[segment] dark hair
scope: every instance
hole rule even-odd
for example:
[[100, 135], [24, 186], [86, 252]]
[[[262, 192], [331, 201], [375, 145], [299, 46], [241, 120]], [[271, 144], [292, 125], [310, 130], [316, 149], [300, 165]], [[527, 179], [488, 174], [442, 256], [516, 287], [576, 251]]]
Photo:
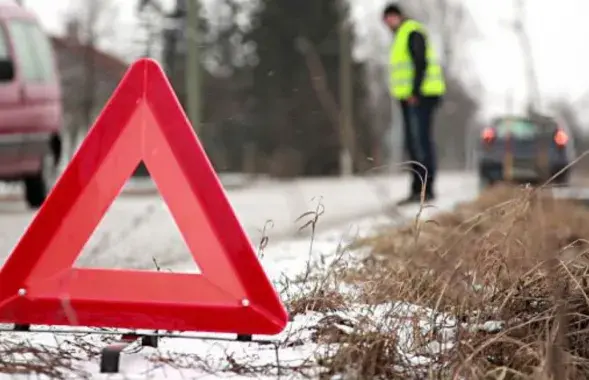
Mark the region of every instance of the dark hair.
[[402, 10], [399, 5], [397, 5], [396, 3], [392, 3], [388, 5], [384, 8], [383, 15], [385, 17], [393, 14], [395, 15], [402, 16], [404, 15]]

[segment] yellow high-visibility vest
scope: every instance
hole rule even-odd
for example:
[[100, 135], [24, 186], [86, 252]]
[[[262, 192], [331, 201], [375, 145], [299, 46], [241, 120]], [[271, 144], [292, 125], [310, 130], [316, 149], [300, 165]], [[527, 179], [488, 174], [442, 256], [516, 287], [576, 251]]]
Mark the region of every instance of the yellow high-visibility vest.
[[[413, 20], [407, 20], [402, 23], [395, 36], [395, 40], [391, 49], [390, 56], [390, 87], [391, 95], [397, 99], [404, 100], [410, 97], [413, 92], [413, 83], [415, 72], [409, 48], [409, 35], [416, 30], [426, 36], [425, 28], [418, 22]], [[437, 58], [437, 55], [428, 38], [426, 38], [426, 57], [427, 65], [423, 81], [421, 85], [420, 93], [424, 96], [439, 96], [444, 94], [446, 90], [446, 86], [442, 68]]]

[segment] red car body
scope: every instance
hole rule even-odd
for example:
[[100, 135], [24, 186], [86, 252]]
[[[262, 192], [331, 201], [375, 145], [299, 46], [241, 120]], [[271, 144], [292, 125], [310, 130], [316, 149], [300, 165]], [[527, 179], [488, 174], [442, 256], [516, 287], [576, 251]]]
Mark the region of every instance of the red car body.
[[60, 82], [56, 60], [50, 40], [43, 31], [35, 15], [21, 6], [13, 4], [0, 4], [0, 180], [9, 181], [25, 181], [25, 198], [30, 207], [38, 207], [43, 201], [51, 185], [48, 172], [55, 170], [61, 155], [61, 130], [63, 123]]

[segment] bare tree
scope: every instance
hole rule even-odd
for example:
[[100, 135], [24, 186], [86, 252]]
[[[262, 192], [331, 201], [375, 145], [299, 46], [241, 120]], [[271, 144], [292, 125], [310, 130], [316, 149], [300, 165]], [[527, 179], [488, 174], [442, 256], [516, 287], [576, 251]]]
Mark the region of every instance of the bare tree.
[[[299, 37], [296, 42], [297, 48], [304, 56], [309, 72], [311, 82], [320, 102], [333, 126], [340, 136], [340, 141], [343, 146], [347, 146], [354, 145], [353, 137], [349, 131], [342, 127], [342, 107], [338, 104], [334, 95], [329, 88], [325, 68], [316, 49], [310, 41], [303, 37]], [[352, 162], [362, 162], [362, 157], [355, 157], [350, 157]], [[351, 155], [357, 155], [355, 147], [348, 152]], [[349, 168], [349, 172], [345, 173], [348, 176], [353, 169]], [[350, 125], [349, 129], [354, 130], [354, 126]], [[353, 122], [350, 116], [349, 124]], [[352, 104], [347, 107], [352, 107]]]
[[137, 8], [137, 16], [144, 35], [142, 40], [136, 41], [143, 45], [144, 50], [142, 55], [145, 57], [150, 57], [154, 56], [154, 49], [162, 32], [161, 26], [163, 17], [165, 13], [159, 1], [148, 1], [142, 0]]
[[[96, 52], [100, 44], [109, 37], [113, 37], [113, 20], [116, 15], [116, 9], [112, 0], [75, 0], [72, 4], [66, 20], [70, 34], [74, 33], [75, 37], [70, 35], [69, 43], [83, 47], [82, 74], [82, 87], [79, 96], [74, 98], [77, 102], [74, 114], [70, 116], [72, 122], [68, 129], [68, 137], [73, 151], [79, 141], [91, 125], [96, 113], [97, 83]], [[69, 73], [61, 73], [67, 76]]]
[[[373, 155], [375, 167], [383, 166], [385, 159], [394, 161], [393, 162], [400, 163], [402, 159], [398, 153], [396, 156], [391, 153], [401, 152], [402, 147], [401, 134], [397, 133], [397, 136], [393, 135], [393, 140], [387, 138], [387, 134], [391, 131], [391, 124], [390, 115], [392, 111], [394, 102], [390, 99], [389, 91], [386, 85], [388, 76], [388, 66], [370, 60], [366, 65], [367, 94], [368, 98], [367, 105], [370, 109], [371, 121], [371, 126], [374, 138]], [[392, 132], [400, 132], [399, 127]], [[388, 143], [389, 141], [393, 144]]]
[[465, 5], [460, 2], [456, 2], [451, 0], [419, 0], [417, 1], [406, 1], [404, 2], [410, 13], [418, 16], [423, 23], [427, 24], [432, 34], [438, 37], [436, 42], [439, 46], [442, 57], [442, 62], [446, 69], [456, 69], [461, 70], [464, 66], [459, 55], [460, 51], [458, 48], [463, 45], [466, 41], [479, 37], [478, 30], [474, 24], [474, 20], [470, 15]]

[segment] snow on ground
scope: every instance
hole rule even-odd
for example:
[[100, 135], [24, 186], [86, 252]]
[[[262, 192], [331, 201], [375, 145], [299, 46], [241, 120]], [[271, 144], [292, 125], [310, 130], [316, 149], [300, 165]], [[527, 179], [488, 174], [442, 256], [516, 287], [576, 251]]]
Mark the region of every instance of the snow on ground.
[[[353, 309], [343, 312], [324, 313], [310, 312], [304, 315], [297, 315], [281, 334], [268, 338], [264, 344], [198, 340], [187, 338], [162, 338], [158, 349], [142, 348], [138, 344], [130, 346], [122, 355], [119, 374], [99, 374], [96, 356], [99, 348], [106, 345], [104, 338], [96, 335], [78, 334], [76, 339], [73, 335], [38, 333], [26, 343], [45, 352], [45, 357], [50, 357], [51, 353], [69, 352], [72, 360], [77, 370], [68, 373], [85, 373], [96, 379], [206, 379], [229, 378], [238, 380], [253, 379], [277, 379], [277, 368], [281, 368], [287, 378], [304, 378], [303, 374], [296, 375], [288, 370], [295, 369], [304, 369], [304, 375], [310, 376], [318, 370], [315, 357], [337, 348], [332, 345], [313, 343], [313, 336], [322, 324], [335, 317], [340, 321], [334, 325], [344, 332], [351, 332], [356, 321], [367, 317], [373, 319], [374, 331], [378, 330], [384, 319], [393, 317], [399, 320], [395, 328], [380, 332], [397, 335], [398, 348], [408, 362], [417, 365], [427, 364], [428, 357], [411, 352], [414, 345], [414, 324], [407, 322], [419, 317], [419, 327], [424, 335], [435, 325], [438, 333], [445, 334], [449, 342], [457, 322], [451, 317], [436, 313], [432, 310], [401, 302], [394, 302], [375, 306], [358, 305]], [[12, 361], [24, 363], [30, 367], [35, 364], [43, 365], [43, 356], [36, 353], [16, 355]], [[23, 335], [15, 333], [9, 339], [15, 346], [23, 341]], [[26, 375], [18, 376], [0, 375], [0, 379], [25, 379]], [[444, 347], [429, 346], [430, 352], [440, 352]], [[253, 336], [257, 340], [266, 337]]]
[[[36, 363], [56, 370], [60, 367], [51, 354], [57, 352], [64, 363], [70, 361], [80, 370], [95, 378], [130, 379], [217, 379], [221, 378], [244, 379], [277, 379], [276, 368], [308, 367], [307, 376], [317, 370], [316, 356], [334, 347], [330, 345], [313, 343], [311, 338], [319, 325], [329, 318], [338, 318], [339, 322], [334, 325], [343, 330], [350, 329], [354, 321], [364, 316], [374, 321], [374, 327], [386, 315], [398, 319], [399, 323], [395, 331], [399, 340], [399, 350], [404, 350], [407, 361], [421, 365], [427, 361], [427, 357], [411, 352], [414, 324], [409, 322], [418, 317], [420, 329], [426, 331], [431, 328], [433, 314], [431, 310], [400, 302], [393, 302], [389, 304], [372, 307], [357, 305], [345, 313], [341, 312], [325, 314], [314, 312], [296, 316], [283, 333], [273, 337], [253, 337], [266, 339], [274, 342], [264, 345], [231, 341], [218, 341], [191, 339], [186, 335], [182, 338], [162, 338], [158, 350], [131, 346], [122, 357], [119, 375], [100, 375], [97, 354], [99, 349], [105, 345], [105, 338], [94, 334], [75, 338], [73, 334], [31, 333], [5, 333], [0, 345], [0, 350], [10, 342], [12, 347], [19, 347], [9, 360], [18, 361], [29, 368]], [[313, 268], [329, 266], [330, 261], [341, 257], [342, 247], [357, 237], [365, 235], [381, 225], [413, 217], [418, 213], [418, 207], [407, 207], [398, 213], [396, 221], [385, 215], [367, 218], [328, 229], [310, 239], [308, 234], [302, 238], [283, 241], [271, 241], [261, 253], [261, 260], [268, 275], [280, 290], [285, 280], [291, 280], [307, 270], [309, 259]], [[457, 192], [436, 203], [436, 208], [425, 208], [421, 217], [426, 218], [440, 209], [450, 208], [468, 194]], [[450, 336], [455, 322], [451, 317], [436, 315], [435, 319], [443, 318]], [[29, 379], [29, 375], [12, 375], [4, 374], [0, 379]], [[38, 349], [35, 354], [21, 347], [32, 345]], [[172, 269], [186, 269], [178, 262]], [[283, 378], [297, 378], [292, 373]], [[432, 350], [440, 350], [444, 347], [431, 347]], [[286, 291], [282, 295], [287, 298], [290, 292]], [[217, 337], [228, 337], [228, 335], [211, 335]], [[267, 373], [265, 377], [260, 374], [265, 369]], [[5, 355], [0, 362], [8, 359]]]

